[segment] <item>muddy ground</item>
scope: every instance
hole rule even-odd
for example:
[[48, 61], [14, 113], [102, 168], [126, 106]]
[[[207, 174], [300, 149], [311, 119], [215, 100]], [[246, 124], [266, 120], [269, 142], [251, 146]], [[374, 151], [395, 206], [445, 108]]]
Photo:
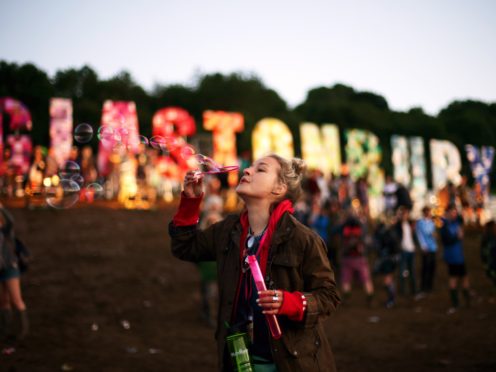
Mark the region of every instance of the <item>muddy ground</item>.
[[[166, 227], [174, 208], [162, 208], [155, 211], [132, 211], [93, 205], [64, 210], [11, 208], [17, 222], [18, 234], [32, 250], [34, 257], [30, 268], [23, 278], [23, 290], [31, 321], [31, 333], [25, 344], [12, 355], [0, 355], [0, 371], [216, 371], [216, 356], [212, 330], [199, 317], [198, 271], [192, 264], [179, 261], [171, 256]], [[479, 257], [479, 231], [466, 234], [466, 249], [468, 268], [473, 285], [473, 306], [451, 315], [446, 314], [449, 304], [446, 269], [439, 256], [435, 293], [418, 301], [401, 297], [396, 308], [388, 310], [381, 307], [385, 294], [379, 289], [372, 308], [365, 307], [365, 296], [359, 288], [354, 291], [349, 305], [340, 308], [325, 325], [335, 354], [338, 370], [346, 372], [379, 371], [466, 371], [496, 371], [496, 291], [483, 272]]]

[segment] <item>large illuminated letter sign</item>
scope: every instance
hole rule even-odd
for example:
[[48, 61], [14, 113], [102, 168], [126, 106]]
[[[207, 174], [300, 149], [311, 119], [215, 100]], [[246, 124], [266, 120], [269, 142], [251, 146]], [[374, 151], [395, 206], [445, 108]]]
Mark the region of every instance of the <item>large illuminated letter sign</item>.
[[[244, 129], [244, 120], [243, 115], [239, 113], [235, 113], [219, 111], [212, 111], [208, 110], [203, 113], [203, 127], [207, 130], [213, 131], [213, 156], [215, 161], [220, 164], [228, 166], [237, 164], [236, 143], [236, 138], [235, 133], [240, 132]], [[235, 185], [238, 180], [238, 176], [236, 172], [230, 172], [228, 175], [228, 181], [231, 186]]]
[[392, 154], [392, 161], [394, 169], [394, 177], [395, 181], [399, 182], [411, 189], [411, 195], [416, 204], [420, 209], [424, 204], [424, 200], [427, 190], [424, 149], [422, 137], [412, 137], [408, 139], [402, 136], [391, 136]]
[[339, 134], [337, 125], [326, 124], [319, 128], [315, 123], [304, 123], [300, 125], [300, 131], [302, 155], [309, 168], [314, 168], [319, 169], [326, 175], [331, 173], [336, 175], [340, 173], [341, 163]]
[[[152, 119], [153, 131], [153, 136], [163, 137], [165, 149], [171, 156], [180, 169], [174, 170], [174, 174], [176, 174], [178, 178], [182, 178], [182, 172], [184, 173], [188, 167], [188, 158], [182, 155], [182, 150], [187, 144], [185, 137], [196, 134], [196, 126], [194, 118], [185, 110], [179, 107], [166, 107], [156, 112]], [[169, 164], [169, 168], [173, 164], [168, 157], [162, 156], [160, 161], [165, 161]]]
[[393, 177], [395, 181], [400, 183], [407, 187], [410, 185], [410, 181], [411, 179], [409, 170], [408, 147], [408, 143], [406, 137], [393, 135], [391, 138], [392, 153], [393, 173]]
[[12, 149], [11, 160], [15, 159], [15, 164], [11, 163], [15, 168], [15, 171], [20, 174], [26, 174], [29, 167], [29, 161], [31, 154], [31, 150], [32, 146], [30, 137], [25, 135], [20, 136], [18, 131], [23, 130], [30, 131], [32, 128], [32, 122], [30, 112], [24, 104], [14, 98], [8, 97], [0, 97], [0, 164], [2, 163], [4, 150], [3, 141], [3, 124], [2, 119], [4, 113], [10, 116], [9, 128], [11, 132], [15, 132], [17, 134], [9, 137], [8, 141]]
[[487, 197], [490, 182], [489, 175], [491, 171], [494, 158], [495, 148], [488, 146], [482, 146], [480, 149], [476, 146], [470, 145], [465, 146], [467, 157], [469, 161], [473, 177], [475, 181], [479, 184], [481, 188], [481, 192], [484, 197]]
[[[424, 145], [423, 141], [421, 137], [412, 137], [409, 139], [410, 145], [410, 153], [411, 173], [412, 179], [411, 184], [412, 194], [412, 198], [419, 201], [424, 200], [425, 196], [427, 193], [427, 180], [426, 171], [425, 156]], [[422, 203], [418, 204], [422, 206]]]
[[438, 140], [432, 139], [430, 142], [430, 147], [432, 167], [433, 185], [434, 190], [438, 190], [444, 187], [447, 183], [449, 181], [456, 185], [460, 183], [461, 178], [460, 174], [461, 166], [461, 159], [459, 151], [453, 143], [445, 140]]
[[179, 107], [167, 107], [157, 111], [154, 115], [152, 120], [153, 130], [153, 135], [162, 136], [168, 140], [171, 138], [177, 139], [182, 137], [194, 135], [196, 132], [196, 127], [194, 118], [185, 110]]
[[137, 153], [139, 148], [138, 127], [138, 120], [135, 103], [130, 101], [114, 101], [108, 100], [104, 102], [99, 139], [99, 149], [97, 161], [99, 171], [102, 176], [108, 176], [111, 171], [111, 157], [113, 154], [117, 156], [124, 156], [128, 151], [132, 153]]
[[347, 162], [351, 176], [354, 180], [360, 177], [367, 176], [370, 194], [374, 196], [382, 195], [384, 180], [384, 173], [379, 166], [381, 160], [382, 152], [379, 143], [378, 137], [369, 131], [354, 129], [346, 130], [345, 135], [347, 140], [346, 149]]
[[10, 116], [9, 130], [14, 133], [7, 136], [6, 141], [11, 150], [10, 158], [5, 160], [7, 162], [6, 167], [1, 166], [2, 172], [8, 169], [15, 175], [20, 177], [15, 177], [14, 195], [20, 197], [24, 196], [23, 183], [23, 176], [29, 172], [31, 154], [32, 152], [32, 145], [31, 136], [24, 134], [20, 134], [20, 130], [30, 131], [32, 128], [32, 122], [30, 113], [26, 106], [19, 101], [9, 97], [0, 98], [0, 165], [3, 165], [3, 127], [2, 118], [4, 113]]
[[51, 148], [53, 149], [54, 156], [59, 167], [63, 167], [68, 158], [72, 144], [73, 112], [72, 102], [70, 99], [56, 98], [52, 98], [50, 101], [50, 116], [51, 120], [50, 127]]
[[271, 152], [275, 153], [286, 158], [290, 158], [294, 157], [293, 135], [285, 123], [278, 119], [270, 118], [264, 118], [257, 123], [252, 133], [253, 159], [257, 159]]

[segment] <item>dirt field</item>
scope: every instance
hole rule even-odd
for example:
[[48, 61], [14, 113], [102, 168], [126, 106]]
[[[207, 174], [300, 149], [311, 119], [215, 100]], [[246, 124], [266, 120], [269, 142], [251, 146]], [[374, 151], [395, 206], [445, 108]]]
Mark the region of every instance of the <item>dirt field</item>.
[[[30, 248], [35, 256], [30, 269], [23, 279], [24, 296], [29, 308], [32, 331], [24, 346], [11, 355], [0, 355], [0, 371], [216, 371], [216, 360], [212, 329], [207, 327], [199, 317], [198, 273], [194, 265], [176, 260], [170, 254], [167, 227], [172, 211], [171, 207], [154, 211], [129, 211], [92, 206], [60, 211], [11, 209], [17, 222], [18, 234]], [[418, 301], [400, 298], [398, 307], [391, 310], [382, 309], [383, 292], [380, 286], [372, 309], [365, 308], [365, 297], [360, 289], [356, 289], [348, 306], [340, 308], [326, 324], [339, 371], [347, 372], [380, 371], [496, 371], [496, 292], [482, 271], [479, 258], [478, 233], [473, 233], [466, 236], [466, 251], [474, 292], [473, 306], [451, 315], [445, 314], [449, 304], [445, 266], [439, 260], [435, 294]]]

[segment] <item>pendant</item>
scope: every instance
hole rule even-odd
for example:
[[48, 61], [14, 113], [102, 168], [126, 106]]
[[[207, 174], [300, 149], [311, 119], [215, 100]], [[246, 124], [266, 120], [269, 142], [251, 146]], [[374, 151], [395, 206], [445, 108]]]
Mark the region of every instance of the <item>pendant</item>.
[[255, 237], [254, 236], [250, 236], [247, 240], [247, 248], [250, 249], [254, 246], [255, 241]]

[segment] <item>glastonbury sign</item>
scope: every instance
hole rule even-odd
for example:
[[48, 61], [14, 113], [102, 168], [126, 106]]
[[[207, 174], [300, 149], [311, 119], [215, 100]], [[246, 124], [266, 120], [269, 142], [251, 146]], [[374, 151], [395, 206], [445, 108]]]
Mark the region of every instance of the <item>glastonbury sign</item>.
[[[101, 125], [98, 133], [99, 143], [98, 166], [102, 176], [110, 172], [112, 148], [117, 143], [130, 153], [137, 154], [140, 144], [164, 146], [174, 142], [172, 157], [179, 169], [186, 170], [189, 165], [185, 155], [193, 151], [185, 139], [196, 133], [196, 124], [192, 116], [184, 109], [177, 107], [166, 107], [157, 111], [153, 118], [153, 137], [149, 140], [140, 135], [135, 102], [128, 101], [107, 101], [103, 105]], [[380, 167], [382, 151], [378, 137], [370, 131], [358, 129], [348, 129], [344, 132], [346, 163], [351, 178], [367, 177], [372, 195], [380, 195], [384, 182], [384, 172]], [[341, 171], [341, 144], [338, 124], [320, 124], [305, 122], [300, 125], [301, 153], [310, 168], [318, 168], [326, 175], [339, 175]], [[393, 135], [391, 139], [393, 174], [395, 180], [410, 188], [415, 199], [422, 199], [427, 194], [427, 177], [424, 142], [421, 137], [408, 137]], [[213, 144], [213, 157], [220, 165], [232, 165], [237, 159], [235, 134], [244, 130], [244, 118], [242, 113], [206, 110], [203, 115], [203, 128], [212, 132]], [[293, 133], [284, 122], [276, 118], [264, 118], [256, 123], [251, 134], [253, 158], [258, 158], [264, 154], [274, 152], [285, 157], [295, 156]], [[458, 185], [461, 181], [461, 157], [459, 149], [450, 141], [432, 138], [429, 142], [433, 190], [439, 190], [449, 182]], [[17, 150], [22, 149], [24, 159], [29, 158], [31, 149], [31, 141], [28, 134], [22, 137], [22, 147], [16, 142], [21, 140], [19, 134], [20, 129], [29, 132], [32, 127], [31, 116], [27, 107], [16, 99], [3, 96], [0, 100], [0, 112], [10, 118], [9, 127], [11, 133], [8, 139]], [[52, 127], [51, 134], [52, 145], [59, 144], [64, 149], [59, 158], [65, 158], [70, 141], [65, 132], [72, 126], [72, 106], [70, 100], [52, 99], [51, 104]], [[487, 193], [494, 156], [494, 148], [487, 146], [481, 148], [468, 144], [465, 149], [474, 179]], [[2, 160], [4, 134], [0, 132], [0, 164]], [[237, 175], [228, 182], [232, 185], [237, 182]], [[175, 172], [177, 177], [182, 177], [182, 172]]]

